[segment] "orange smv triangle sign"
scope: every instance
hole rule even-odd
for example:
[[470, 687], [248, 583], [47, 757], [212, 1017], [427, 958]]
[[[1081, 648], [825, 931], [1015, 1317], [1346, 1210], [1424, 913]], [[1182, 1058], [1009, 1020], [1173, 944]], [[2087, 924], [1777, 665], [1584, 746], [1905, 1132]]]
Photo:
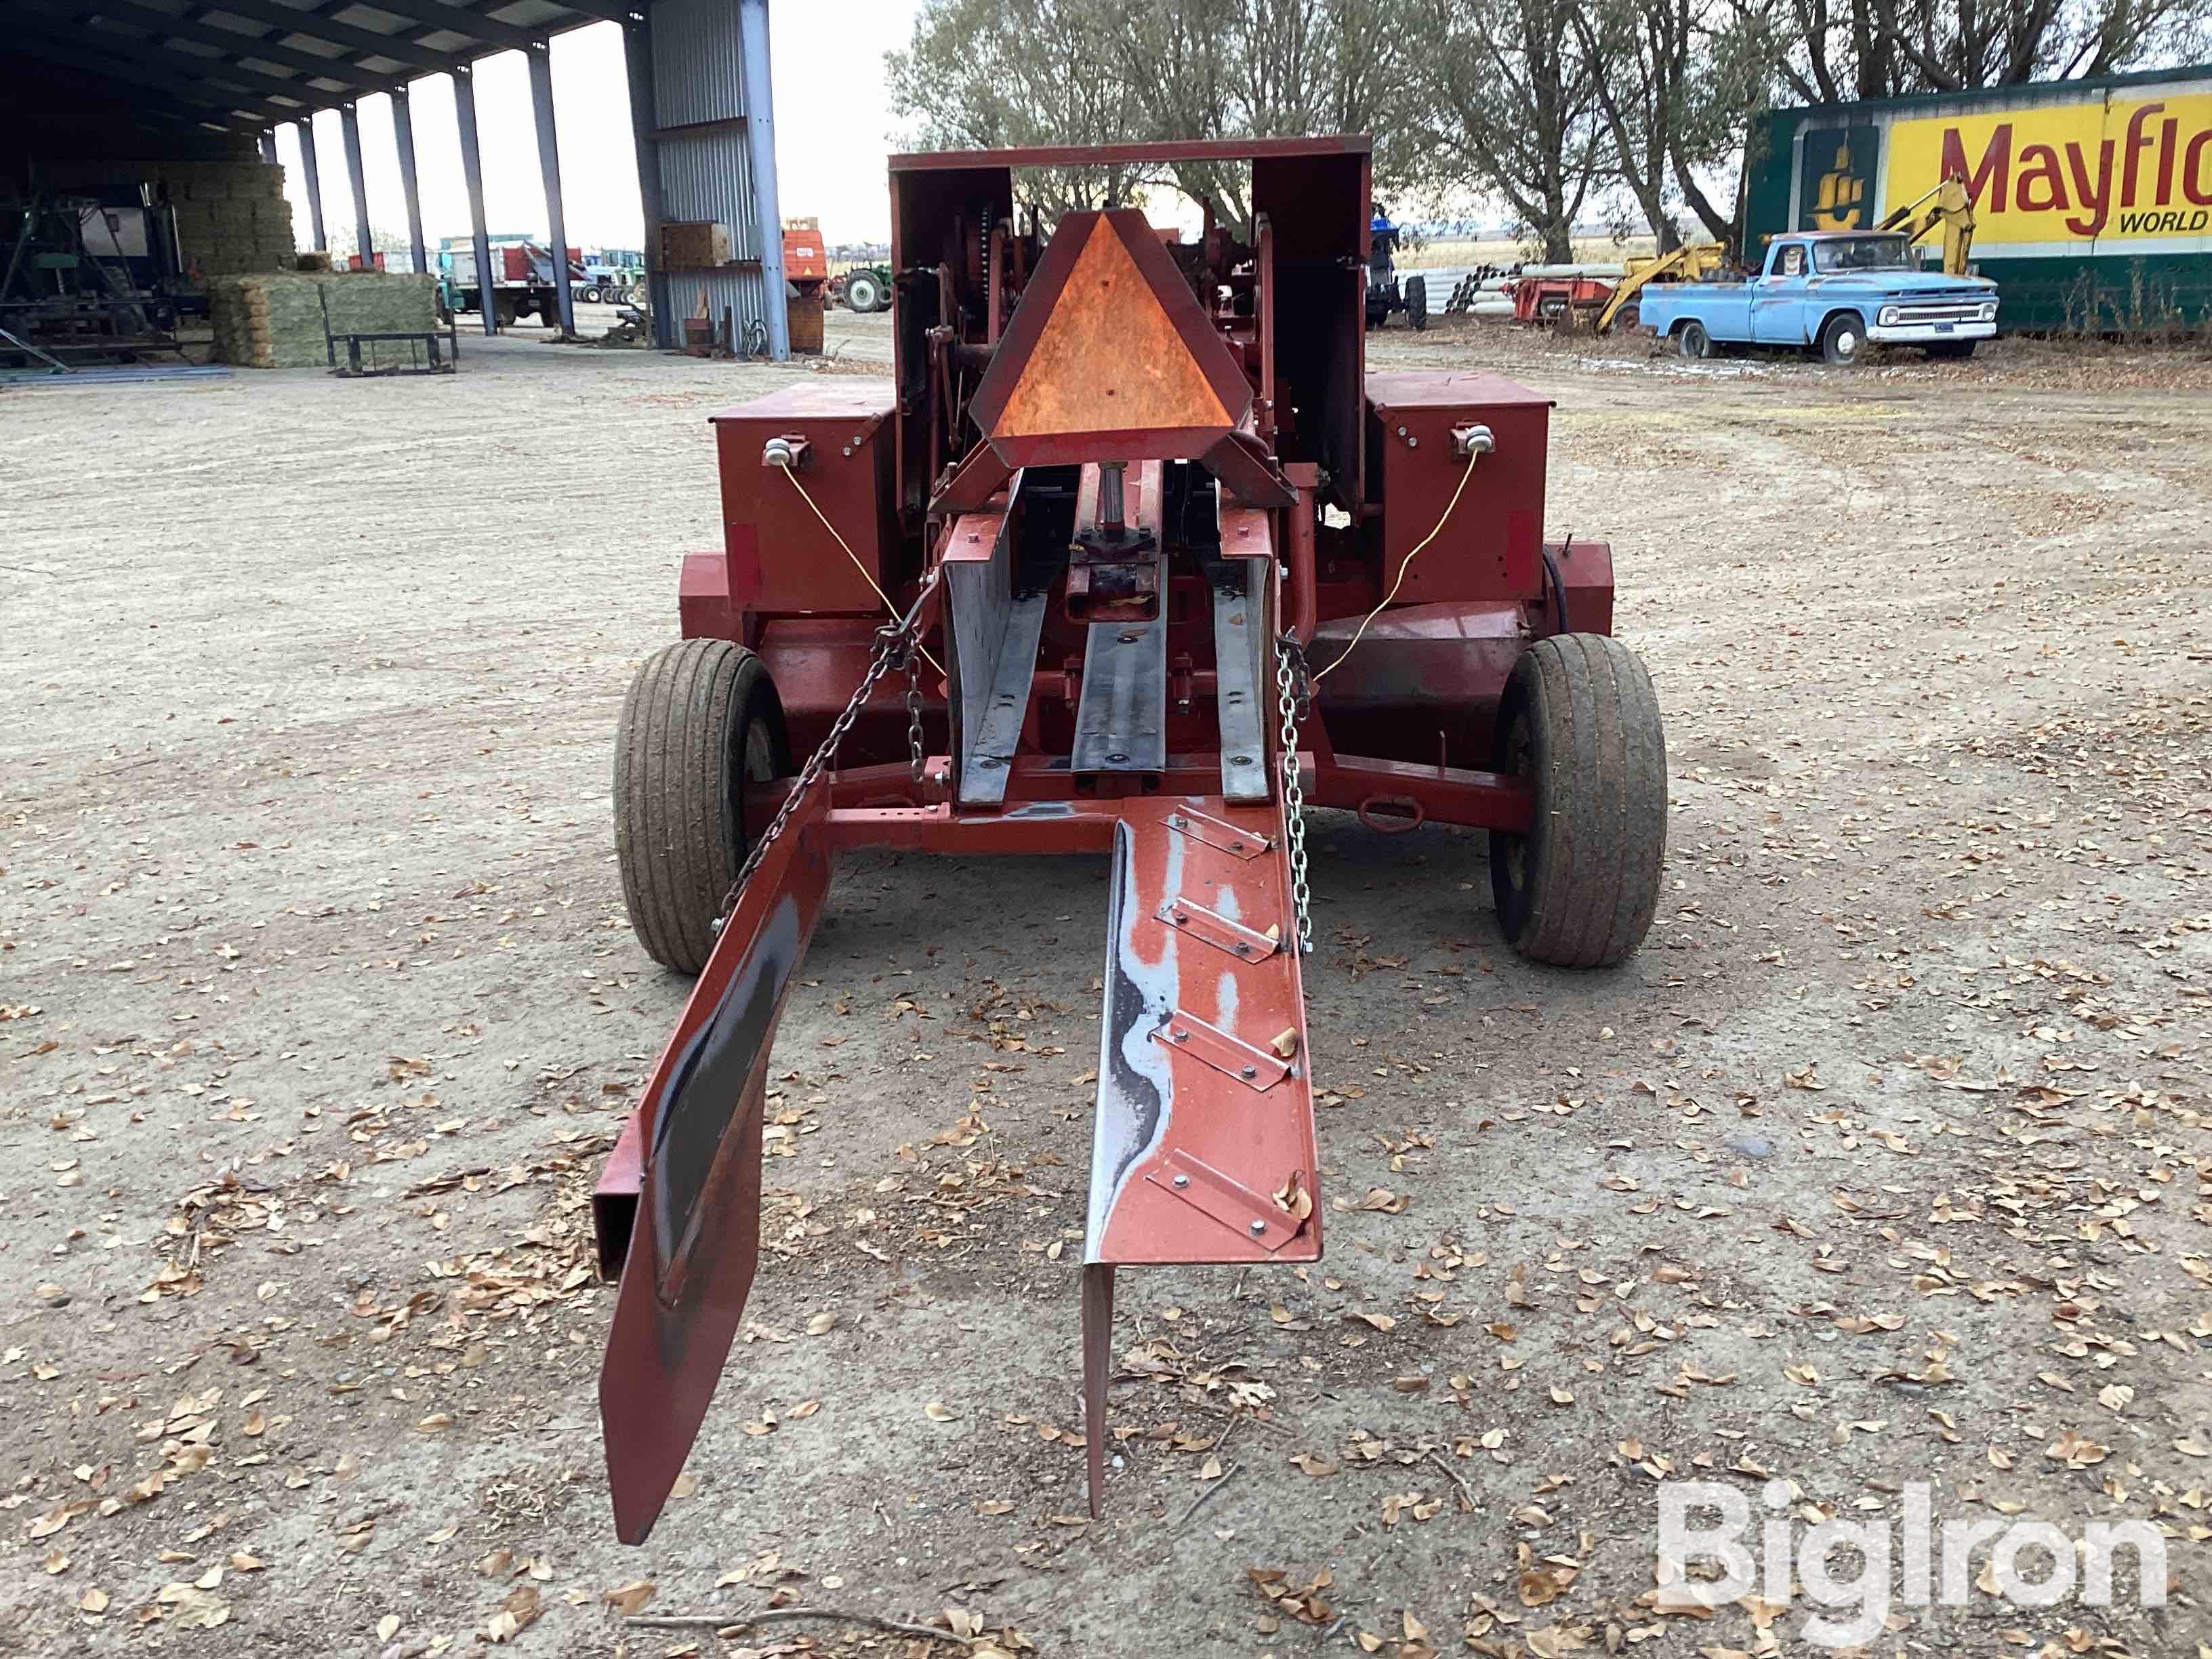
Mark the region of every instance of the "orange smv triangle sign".
[[[1238, 422], [1250, 401], [1249, 382], [1139, 212], [1121, 210], [1066, 215], [1029, 285], [970, 407], [1000, 458], [1014, 465], [1118, 459], [1186, 459], [1201, 455]], [[1149, 243], [1140, 257], [1127, 240], [1132, 232]]]

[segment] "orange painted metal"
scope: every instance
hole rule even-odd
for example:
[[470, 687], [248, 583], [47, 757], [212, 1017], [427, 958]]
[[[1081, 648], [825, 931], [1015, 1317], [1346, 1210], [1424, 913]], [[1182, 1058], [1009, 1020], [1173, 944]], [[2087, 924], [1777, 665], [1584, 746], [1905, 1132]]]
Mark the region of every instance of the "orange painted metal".
[[1245, 373], [1139, 212], [1119, 210], [1065, 215], [1000, 343], [969, 405], [970, 415], [1002, 461], [1016, 465], [1107, 459], [1190, 459], [1204, 454], [1246, 417], [1253, 393]]

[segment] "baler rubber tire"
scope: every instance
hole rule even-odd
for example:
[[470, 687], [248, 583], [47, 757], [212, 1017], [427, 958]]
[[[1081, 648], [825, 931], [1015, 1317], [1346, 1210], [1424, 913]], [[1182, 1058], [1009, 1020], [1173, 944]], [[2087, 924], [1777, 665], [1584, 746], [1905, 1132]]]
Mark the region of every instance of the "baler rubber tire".
[[1535, 795], [1534, 825], [1527, 834], [1490, 833], [1492, 890], [1501, 927], [1517, 952], [1534, 961], [1579, 969], [1613, 965], [1632, 953], [1645, 938], [1656, 908], [1665, 857], [1668, 792], [1662, 719], [1648, 672], [1635, 654], [1609, 635], [1565, 634], [1540, 640], [1522, 655], [1511, 672], [1498, 710], [1496, 769], [1528, 779]]
[[744, 784], [790, 775], [789, 743], [780, 700], [765, 665], [752, 651], [724, 639], [686, 639], [664, 647], [642, 663], [630, 684], [617, 729], [612, 784], [617, 855], [629, 915], [638, 941], [653, 959], [678, 972], [696, 975], [703, 968], [715, 942], [712, 922], [750, 846], [741, 800]]

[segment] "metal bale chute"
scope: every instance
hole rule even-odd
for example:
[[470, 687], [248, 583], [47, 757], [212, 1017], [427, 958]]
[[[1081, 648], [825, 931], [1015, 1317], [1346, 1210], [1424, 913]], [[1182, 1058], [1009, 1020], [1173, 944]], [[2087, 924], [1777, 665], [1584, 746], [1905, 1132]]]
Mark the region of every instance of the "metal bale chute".
[[[1655, 906], [1666, 831], [1663, 742], [1648, 678], [1611, 631], [1611, 552], [1602, 543], [1543, 537], [1547, 402], [1487, 375], [1364, 373], [1369, 143], [1342, 137], [902, 156], [892, 161], [894, 380], [793, 386], [715, 416], [726, 544], [683, 562], [680, 641], [641, 668], [617, 739], [617, 845], [633, 923], [649, 952], [699, 981], [601, 1181], [595, 1206], [604, 1270], [622, 1279], [600, 1396], [619, 1534], [647, 1536], [703, 1421], [758, 1266], [762, 1094], [776, 1022], [842, 851], [877, 847], [962, 854], [1094, 853], [1111, 859], [1094, 1145], [1079, 1298], [1092, 1511], [1104, 1497], [1105, 1380], [1117, 1268], [1154, 1264], [1310, 1262], [1321, 1255], [1321, 1193], [1303, 980], [1312, 932], [1303, 818], [1307, 803], [1348, 809], [1385, 833], [1435, 820], [1488, 830], [1500, 924], [1524, 954], [1569, 966], [1609, 965], [1637, 948]], [[1049, 228], [1015, 212], [1015, 170], [1027, 166], [1249, 164], [1252, 221], [1170, 245], [1133, 210], [1073, 211]]]

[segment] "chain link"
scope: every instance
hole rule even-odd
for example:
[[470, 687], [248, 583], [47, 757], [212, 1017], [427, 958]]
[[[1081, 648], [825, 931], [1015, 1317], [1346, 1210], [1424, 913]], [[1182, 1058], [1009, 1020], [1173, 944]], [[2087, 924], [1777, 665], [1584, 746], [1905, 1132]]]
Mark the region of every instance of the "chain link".
[[887, 674], [902, 666], [908, 674], [909, 740], [915, 752], [915, 774], [917, 782], [921, 775], [918, 672], [915, 665], [919, 646], [905, 621], [881, 626], [876, 632], [873, 653], [865, 675], [821, 744], [800, 769], [778, 811], [755, 843], [722, 901], [713, 927], [718, 933], [744, 887], [782, 832], [799, 804], [828, 766], [867, 701]]
[[909, 649], [905, 664], [908, 684], [905, 697], [908, 717], [908, 733], [910, 753], [910, 775], [912, 782], [919, 788], [924, 779], [925, 758], [918, 653]]
[[1295, 635], [1286, 633], [1277, 639], [1276, 673], [1280, 721], [1279, 745], [1285, 830], [1300, 954], [1310, 954], [1314, 949], [1304, 817], [1304, 805], [1298, 758], [1298, 726], [1310, 702], [1310, 682], [1303, 648]]

